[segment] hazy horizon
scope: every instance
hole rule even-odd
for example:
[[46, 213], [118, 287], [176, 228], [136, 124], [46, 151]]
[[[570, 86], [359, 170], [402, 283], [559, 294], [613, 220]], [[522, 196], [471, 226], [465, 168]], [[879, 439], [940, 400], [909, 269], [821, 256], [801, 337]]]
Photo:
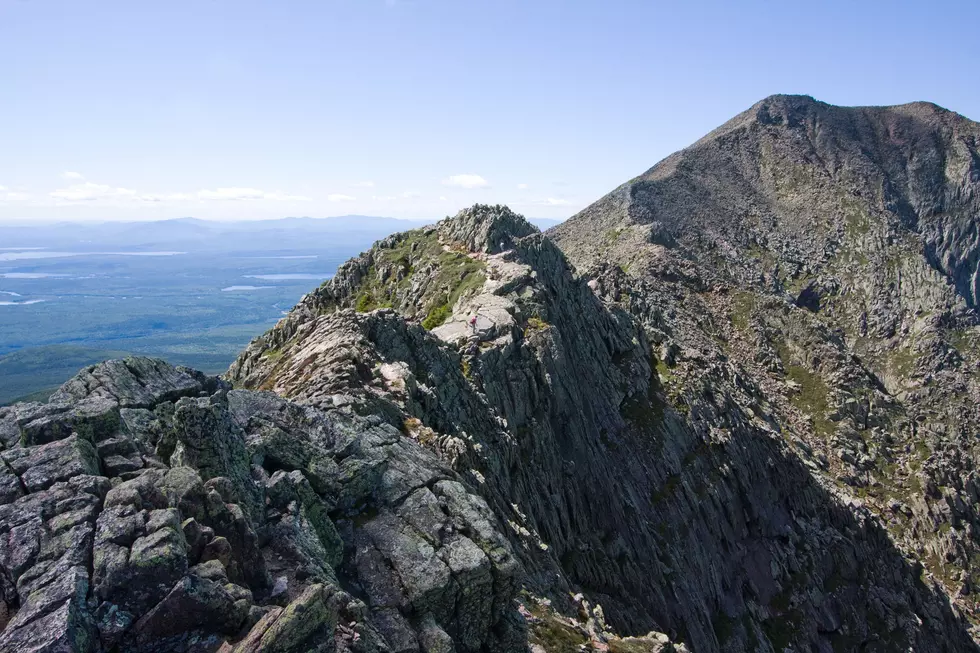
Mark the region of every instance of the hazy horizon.
[[[223, 224], [232, 224], [238, 222], [256, 223], [289, 220], [327, 220], [353, 218], [392, 220], [409, 223], [414, 222], [424, 222], [430, 218], [420, 218], [355, 214], [341, 214], [337, 215], [320, 216], [284, 215], [279, 217], [239, 218], [226, 219], [191, 216], [155, 217], [149, 217], [143, 218], [136, 216], [120, 219], [88, 218], [70, 219], [50, 217], [28, 218], [6, 218], [0, 217], [0, 225], [13, 226], [37, 226], [63, 223], [68, 224], [90, 225], [111, 223], [116, 224], [185, 221], [196, 221]], [[442, 218], [431, 218], [435, 220]]]
[[[32, 227], [55, 226], [60, 224], [73, 225], [83, 225], [124, 224], [197, 221], [219, 225], [229, 225], [239, 223], [252, 223], [275, 222], [290, 220], [305, 220], [322, 221], [352, 219], [379, 220], [391, 220], [406, 224], [435, 222], [448, 216], [418, 217], [407, 217], [355, 214], [344, 214], [324, 216], [290, 216], [249, 218], [245, 217], [228, 219], [214, 218], [203, 218], [194, 216], [150, 217], [143, 219], [136, 217], [120, 219], [101, 219], [97, 218], [87, 219], [39, 218], [0, 218], [0, 226]], [[526, 219], [533, 223], [559, 223], [568, 218], [547, 218], [525, 215]]]
[[[691, 5], [626, 1], [563, 3], [556, 0], [453, 3], [446, 0], [385, 0], [267, 3], [255, 0], [157, 3], [0, 0], [0, 61], [4, 61], [4, 123], [9, 126], [0, 155], [0, 219], [47, 221], [148, 221], [192, 215], [206, 220], [255, 220], [286, 216], [358, 214], [429, 220], [477, 203], [507, 204], [520, 213], [540, 218], [565, 219], [770, 94], [794, 92], [839, 105], [892, 105], [925, 99], [975, 119], [980, 117], [980, 90], [970, 82], [977, 58], [973, 30], [980, 21], [980, 5], [961, 1], [848, 3], [841, 0], [809, 6], [708, 2]], [[830, 39], [817, 58], [802, 56]]]

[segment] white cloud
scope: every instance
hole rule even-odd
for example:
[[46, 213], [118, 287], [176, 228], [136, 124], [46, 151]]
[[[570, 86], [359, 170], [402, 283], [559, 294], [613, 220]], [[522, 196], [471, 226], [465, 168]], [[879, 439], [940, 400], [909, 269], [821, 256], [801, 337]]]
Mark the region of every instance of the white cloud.
[[353, 187], [364, 188], [371, 188], [375, 186], [374, 182], [370, 180], [366, 180], [364, 181], [360, 181], [352, 184]]
[[448, 201], [446, 197], [444, 196], [440, 196], [439, 199], [441, 201]]
[[327, 199], [332, 202], [354, 201], [356, 198], [352, 196], [338, 193], [327, 195]]
[[374, 196], [371, 198], [375, 201], [385, 202], [392, 201], [398, 199], [398, 196]]
[[418, 198], [422, 196], [421, 192], [415, 191], [406, 191], [402, 193], [402, 197], [408, 199]]
[[8, 188], [4, 186], [0, 186], [0, 201], [21, 201], [29, 199], [30, 196], [26, 193], [12, 191]]
[[482, 176], [474, 174], [459, 174], [450, 176], [442, 181], [444, 185], [468, 189], [481, 188], [486, 187], [490, 184]]
[[[249, 201], [260, 200], [285, 201], [310, 201], [309, 197], [288, 195], [280, 192], [268, 192], [252, 188], [242, 187], [222, 187], [214, 190], [202, 190], [197, 193], [197, 198], [205, 200]], [[330, 196], [331, 201], [333, 201], [334, 196]]]
[[71, 171], [67, 171], [62, 173], [61, 178], [68, 180], [81, 180], [85, 177], [80, 173]]
[[537, 205], [546, 206], [568, 206], [574, 204], [570, 201], [565, 199], [555, 198], [547, 198], [533, 201], [532, 203]]
[[57, 200], [66, 202], [91, 201], [110, 199], [133, 198], [138, 194], [135, 190], [123, 188], [116, 188], [106, 185], [85, 182], [80, 184], [73, 184], [66, 188], [56, 190], [50, 193], [51, 197]]
[[525, 190], [529, 188], [529, 185], [525, 183], [521, 183], [517, 185], [517, 188], [520, 190]]

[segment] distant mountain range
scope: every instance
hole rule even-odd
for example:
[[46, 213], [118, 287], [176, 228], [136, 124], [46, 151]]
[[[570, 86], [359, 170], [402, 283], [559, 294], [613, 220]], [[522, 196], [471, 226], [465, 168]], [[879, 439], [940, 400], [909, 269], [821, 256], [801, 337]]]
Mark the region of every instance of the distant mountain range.
[[[373, 216], [345, 215], [325, 218], [297, 217], [251, 221], [210, 221], [190, 217], [155, 221], [110, 222], [0, 223], [0, 247], [69, 247], [98, 250], [117, 247], [142, 249], [163, 248], [198, 252], [236, 249], [253, 250], [259, 242], [262, 248], [271, 243], [282, 249], [309, 247], [318, 238], [331, 238], [331, 244], [358, 243], [435, 222], [439, 219], [401, 219]], [[541, 218], [530, 220], [543, 230], [558, 224], [559, 220]]]

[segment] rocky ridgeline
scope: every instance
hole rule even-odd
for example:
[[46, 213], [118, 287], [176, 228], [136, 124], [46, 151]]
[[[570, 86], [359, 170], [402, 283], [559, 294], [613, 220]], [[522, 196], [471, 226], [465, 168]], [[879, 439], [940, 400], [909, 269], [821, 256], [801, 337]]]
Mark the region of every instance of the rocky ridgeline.
[[[445, 461], [488, 501], [523, 568], [531, 643], [557, 651], [569, 643], [556, 625], [556, 612], [588, 624], [609, 624], [578, 643], [597, 649], [624, 647], [623, 635], [660, 631], [698, 651], [805, 650], [974, 650], [966, 621], [953, 610], [943, 589], [922, 576], [920, 564], [904, 556], [876, 515], [829, 483], [813, 452], [802, 457], [784, 431], [792, 426], [749, 374], [724, 356], [698, 358], [691, 385], [681, 390], [671, 375], [694, 356], [663, 336], [684, 306], [611, 266], [594, 268], [589, 278], [576, 276], [560, 249], [505, 208], [476, 206], [431, 228], [392, 237], [350, 263], [243, 353], [228, 375], [238, 385], [263, 388], [328, 413], [374, 414]], [[465, 257], [480, 277], [459, 273], [446, 283], [438, 258]], [[437, 291], [441, 300], [425, 311], [402, 308], [424, 306]], [[432, 323], [432, 308], [445, 305], [440, 321]], [[544, 618], [530, 609], [550, 600]], [[569, 598], [580, 593], [590, 612]]]
[[1, 651], [373, 651], [515, 650], [527, 640], [513, 599], [519, 588], [519, 566], [486, 503], [471, 492], [445, 464], [378, 418], [318, 412], [265, 393], [232, 390], [226, 382], [150, 359], [126, 359], [91, 367], [61, 388], [48, 404], [22, 404], [0, 410], [2, 497], [0, 535]]

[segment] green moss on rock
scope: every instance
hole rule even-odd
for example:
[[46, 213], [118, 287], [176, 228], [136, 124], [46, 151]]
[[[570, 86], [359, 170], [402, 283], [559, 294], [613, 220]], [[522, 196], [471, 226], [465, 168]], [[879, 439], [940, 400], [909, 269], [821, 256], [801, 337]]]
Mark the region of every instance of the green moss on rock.
[[430, 330], [442, 325], [448, 319], [451, 314], [451, 310], [448, 304], [442, 303], [431, 308], [422, 322], [423, 328]]

